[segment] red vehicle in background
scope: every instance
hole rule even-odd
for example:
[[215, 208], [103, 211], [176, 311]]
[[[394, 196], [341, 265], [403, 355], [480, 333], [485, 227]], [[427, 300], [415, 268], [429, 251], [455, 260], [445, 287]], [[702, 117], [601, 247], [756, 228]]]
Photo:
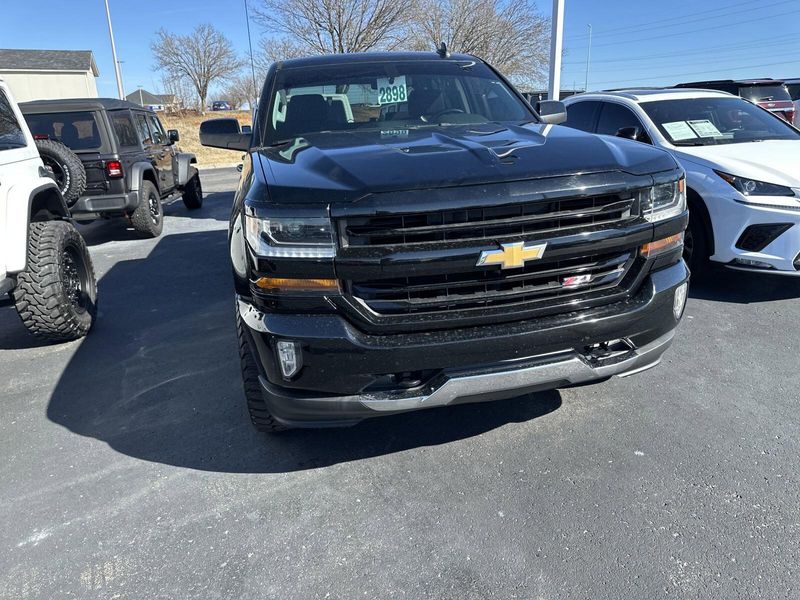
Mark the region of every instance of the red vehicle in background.
[[783, 118], [791, 123], [795, 123], [795, 106], [783, 80], [765, 79], [750, 79], [748, 80], [727, 80], [701, 81], [678, 84], [672, 87], [679, 88], [710, 89], [724, 91], [741, 97]]

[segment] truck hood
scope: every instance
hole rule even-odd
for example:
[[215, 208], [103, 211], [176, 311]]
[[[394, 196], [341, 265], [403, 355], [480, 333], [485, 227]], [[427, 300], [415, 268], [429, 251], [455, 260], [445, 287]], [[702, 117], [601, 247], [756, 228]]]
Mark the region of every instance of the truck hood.
[[676, 147], [675, 154], [680, 160], [686, 160], [710, 168], [738, 176], [800, 189], [800, 141], [792, 140], [766, 140], [768, 141], [691, 147]]
[[510, 126], [489, 124], [374, 131], [349, 131], [314, 134], [258, 151], [257, 158], [261, 164], [272, 202], [282, 203], [355, 201], [371, 193], [461, 186], [617, 171], [640, 175], [675, 169], [677, 165], [668, 153], [642, 144], [618, 138], [592, 135], [566, 127], [537, 124]]

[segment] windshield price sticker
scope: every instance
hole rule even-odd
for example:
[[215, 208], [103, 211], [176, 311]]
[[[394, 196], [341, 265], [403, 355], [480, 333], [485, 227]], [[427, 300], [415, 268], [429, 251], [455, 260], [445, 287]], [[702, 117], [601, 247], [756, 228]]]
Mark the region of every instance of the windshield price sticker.
[[407, 101], [408, 96], [405, 76], [399, 76], [391, 78], [381, 78], [377, 79], [378, 97], [378, 102], [380, 105], [405, 102]]
[[674, 141], [681, 141], [691, 139], [696, 139], [698, 136], [693, 128], [685, 121], [676, 121], [678, 122], [662, 123], [663, 127]]
[[721, 133], [710, 120], [693, 120], [687, 122], [696, 133], [700, 138], [721, 137]]

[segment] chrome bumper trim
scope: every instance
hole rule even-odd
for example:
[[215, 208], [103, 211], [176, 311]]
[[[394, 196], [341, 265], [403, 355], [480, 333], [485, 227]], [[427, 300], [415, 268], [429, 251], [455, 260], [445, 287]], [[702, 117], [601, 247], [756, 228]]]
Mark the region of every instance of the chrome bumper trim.
[[576, 355], [566, 360], [518, 369], [477, 375], [449, 378], [429, 394], [422, 396], [399, 398], [386, 395], [365, 395], [358, 398], [364, 406], [376, 411], [400, 411], [447, 405], [460, 397], [480, 395], [546, 385], [552, 383], [560, 387], [565, 383], [570, 384], [580, 384], [616, 375], [625, 376], [656, 366], [674, 338], [673, 330], [647, 345], [632, 351], [621, 360], [606, 365], [592, 366], [581, 356]]

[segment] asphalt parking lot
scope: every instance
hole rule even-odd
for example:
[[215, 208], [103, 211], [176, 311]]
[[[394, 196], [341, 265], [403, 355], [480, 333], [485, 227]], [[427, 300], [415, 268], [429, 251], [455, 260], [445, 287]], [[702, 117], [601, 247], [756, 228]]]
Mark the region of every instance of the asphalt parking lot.
[[238, 175], [233, 169], [204, 172], [205, 207], [190, 214], [180, 202], [170, 205], [162, 238], [141, 241], [117, 222], [83, 227], [100, 279], [100, 314], [96, 327], [85, 341], [43, 347], [25, 333], [10, 305], [0, 306], [0, 598], [16, 599], [451, 598], [600, 599], [643, 598], [797, 598], [800, 594], [800, 491], [796, 466], [800, 449], [800, 280], [721, 272], [693, 288], [678, 340], [660, 367], [632, 378], [487, 404], [467, 405], [375, 420], [346, 430], [300, 431], [269, 438], [250, 429], [241, 392], [226, 241], [229, 208]]

